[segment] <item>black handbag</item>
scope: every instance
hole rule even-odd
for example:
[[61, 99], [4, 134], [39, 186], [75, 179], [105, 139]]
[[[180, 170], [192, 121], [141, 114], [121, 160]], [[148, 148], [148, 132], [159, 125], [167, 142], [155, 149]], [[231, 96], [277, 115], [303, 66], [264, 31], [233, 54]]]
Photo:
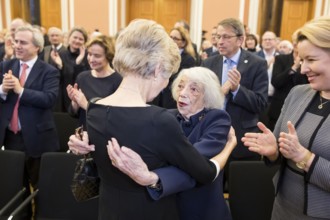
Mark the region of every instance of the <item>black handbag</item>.
[[75, 169], [71, 187], [72, 192], [75, 198], [78, 202], [87, 201], [87, 200], [95, 198], [99, 196], [99, 190], [100, 178], [99, 178], [96, 165], [93, 159], [90, 154], [88, 154], [83, 157], [85, 158], [80, 159], [77, 161]]
[[[80, 202], [95, 198], [99, 196], [99, 191], [100, 179], [98, 174], [97, 167], [94, 160], [91, 156], [91, 154], [84, 155], [84, 158], [77, 161], [71, 186], [72, 193], [77, 201]], [[82, 140], [83, 132], [83, 127], [78, 127], [75, 132], [75, 135]]]

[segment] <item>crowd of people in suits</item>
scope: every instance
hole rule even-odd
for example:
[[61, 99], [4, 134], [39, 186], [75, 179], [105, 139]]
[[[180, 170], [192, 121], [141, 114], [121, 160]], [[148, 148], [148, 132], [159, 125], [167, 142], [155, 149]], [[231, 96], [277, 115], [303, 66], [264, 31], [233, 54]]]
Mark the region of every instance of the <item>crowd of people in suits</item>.
[[[317, 195], [321, 198], [318, 203], [329, 201], [328, 184], [321, 179], [330, 160], [326, 146], [329, 142], [318, 135], [325, 132], [329, 111], [329, 88], [318, 79], [319, 74], [327, 82], [327, 68], [316, 67], [313, 63], [320, 62], [330, 56], [325, 48], [330, 48], [329, 43], [314, 36], [330, 29], [327, 25], [329, 18], [315, 19], [293, 33], [292, 42], [279, 40], [274, 32], [268, 31], [262, 34], [260, 45], [258, 36], [247, 32], [247, 28], [236, 18], [225, 18], [212, 28], [209, 47], [198, 52], [189, 35], [189, 25], [183, 21], [178, 21], [168, 35], [158, 23], [147, 20], [135, 20], [120, 32], [117, 39], [98, 33], [91, 35], [82, 27], [73, 27], [67, 35], [67, 42], [63, 31], [56, 27], [50, 27], [46, 36], [37, 28], [18, 18], [13, 20], [0, 48], [0, 145], [7, 150], [18, 150], [26, 153], [26, 185], [36, 189], [41, 155], [46, 152], [59, 151], [59, 142], [52, 111], [67, 112], [79, 119], [79, 124], [87, 128], [82, 140], [72, 134], [68, 144], [71, 151], [79, 155], [92, 152], [101, 173], [100, 219], [111, 219], [120, 216], [124, 219], [152, 219], [160, 215], [160, 219], [210, 219], [232, 219], [222, 196], [229, 175], [228, 168], [231, 161], [240, 160], [262, 160], [271, 165], [282, 161], [272, 219], [281, 219], [284, 215], [297, 216], [301, 219], [330, 218], [328, 210], [315, 208], [310, 199]], [[112, 194], [120, 192], [128, 197], [133, 196], [128, 191], [144, 194], [136, 197], [130, 204], [139, 204], [139, 210], [127, 212], [117, 202], [121, 198]], [[197, 206], [193, 199], [214, 200], [222, 213], [206, 209], [208, 202], [193, 211], [188, 211]], [[285, 195], [302, 199], [303, 203], [295, 205]], [[290, 187], [301, 186], [301, 190], [286, 192], [286, 186]], [[213, 198], [209, 192], [219, 192], [220, 200]], [[169, 144], [173, 152], [163, 151]], [[154, 212], [147, 212], [149, 206], [154, 208]], [[212, 181], [220, 184], [212, 187]], [[163, 109], [178, 109], [172, 112]], [[215, 122], [220, 122], [218, 131]], [[144, 167], [135, 170], [129, 167]], [[176, 185], [178, 180], [184, 187]], [[176, 177], [175, 182], [168, 174]], [[185, 153], [178, 146], [184, 146]], [[50, 45], [44, 44], [46, 38]], [[197, 166], [192, 160], [199, 161]], [[177, 210], [173, 203], [179, 205]]]

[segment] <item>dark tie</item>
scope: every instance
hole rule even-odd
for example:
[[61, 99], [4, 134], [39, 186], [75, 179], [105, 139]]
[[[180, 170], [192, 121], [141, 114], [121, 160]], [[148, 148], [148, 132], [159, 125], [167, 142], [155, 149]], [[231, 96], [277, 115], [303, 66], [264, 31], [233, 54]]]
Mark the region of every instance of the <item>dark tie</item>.
[[[18, 112], [19, 102], [19, 98], [18, 98], [13, 111], [12, 117], [10, 123], [10, 128], [15, 134], [17, 133], [19, 129], [18, 120]], [[26, 79], [26, 71], [29, 66], [25, 63], [24, 63], [21, 65], [22, 69], [21, 75], [19, 80], [22, 87], [24, 87], [24, 86]]]

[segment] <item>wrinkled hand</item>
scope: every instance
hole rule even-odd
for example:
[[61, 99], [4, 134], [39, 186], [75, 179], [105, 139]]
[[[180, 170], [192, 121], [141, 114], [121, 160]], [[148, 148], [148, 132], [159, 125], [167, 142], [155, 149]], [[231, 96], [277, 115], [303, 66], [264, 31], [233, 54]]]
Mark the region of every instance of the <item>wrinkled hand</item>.
[[152, 172], [150, 172], [147, 166], [139, 155], [139, 154], [128, 148], [123, 146], [120, 148], [119, 144], [115, 138], [111, 138], [111, 141], [109, 140], [107, 145], [109, 158], [112, 162], [113, 166], [114, 166], [127, 175], [137, 183], [143, 186], [147, 186], [157, 182], [158, 178], [156, 174]]
[[89, 140], [88, 135], [86, 131], [84, 131], [82, 140], [80, 140], [80, 138], [75, 135], [71, 135], [68, 142], [69, 150], [75, 154], [78, 155], [83, 155], [95, 150], [95, 146], [93, 145], [89, 145]]
[[233, 67], [232, 69], [228, 71], [228, 80], [231, 84], [231, 91], [234, 92], [238, 89], [239, 83], [240, 85], [241, 75], [239, 71], [238, 71], [236, 67]]
[[258, 128], [263, 132], [261, 133], [245, 133], [244, 137], [242, 139], [243, 144], [251, 151], [267, 157], [271, 160], [273, 161], [277, 159], [278, 155], [278, 148], [275, 136], [274, 135], [271, 130], [268, 129], [263, 123], [259, 122], [257, 124]]
[[298, 162], [302, 160], [306, 154], [307, 149], [302, 146], [299, 141], [298, 138], [294, 125], [289, 120], [287, 124], [288, 128], [288, 133], [282, 132], [281, 131], [280, 136], [278, 140], [279, 144], [279, 149], [281, 153], [285, 158], [293, 160], [294, 162]]

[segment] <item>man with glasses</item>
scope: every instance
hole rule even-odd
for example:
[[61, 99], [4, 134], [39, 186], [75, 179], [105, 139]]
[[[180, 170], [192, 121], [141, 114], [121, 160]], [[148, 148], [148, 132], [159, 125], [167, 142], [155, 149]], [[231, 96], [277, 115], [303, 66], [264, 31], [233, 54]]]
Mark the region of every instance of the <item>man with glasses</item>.
[[[262, 48], [260, 51], [256, 52], [256, 56], [257, 55], [266, 60], [267, 62], [268, 69], [267, 70], [269, 82], [268, 87], [268, 107], [270, 103], [271, 103], [274, 92], [274, 87], [271, 83], [273, 68], [274, 63], [275, 59], [275, 56], [279, 55], [278, 51], [277, 53], [277, 38], [275, 33], [270, 31], [266, 31], [262, 36], [261, 44]], [[265, 111], [260, 114], [260, 121], [261, 121], [268, 127], [270, 127], [268, 113], [268, 109], [265, 110]]]
[[241, 48], [244, 41], [244, 25], [238, 20], [233, 18], [229, 18], [219, 22], [217, 29], [217, 45], [219, 54], [211, 57], [203, 61], [202, 66], [209, 68], [216, 73], [219, 78], [223, 90], [226, 96], [226, 101], [225, 105], [226, 111], [230, 114], [232, 121], [232, 125], [235, 129], [238, 142], [237, 146], [232, 153], [230, 160], [257, 160], [261, 157], [249, 151], [240, 140], [246, 132], [258, 132], [257, 123], [259, 118], [259, 114], [264, 111], [267, 105], [268, 78], [267, 71], [267, 62], [263, 59]]

